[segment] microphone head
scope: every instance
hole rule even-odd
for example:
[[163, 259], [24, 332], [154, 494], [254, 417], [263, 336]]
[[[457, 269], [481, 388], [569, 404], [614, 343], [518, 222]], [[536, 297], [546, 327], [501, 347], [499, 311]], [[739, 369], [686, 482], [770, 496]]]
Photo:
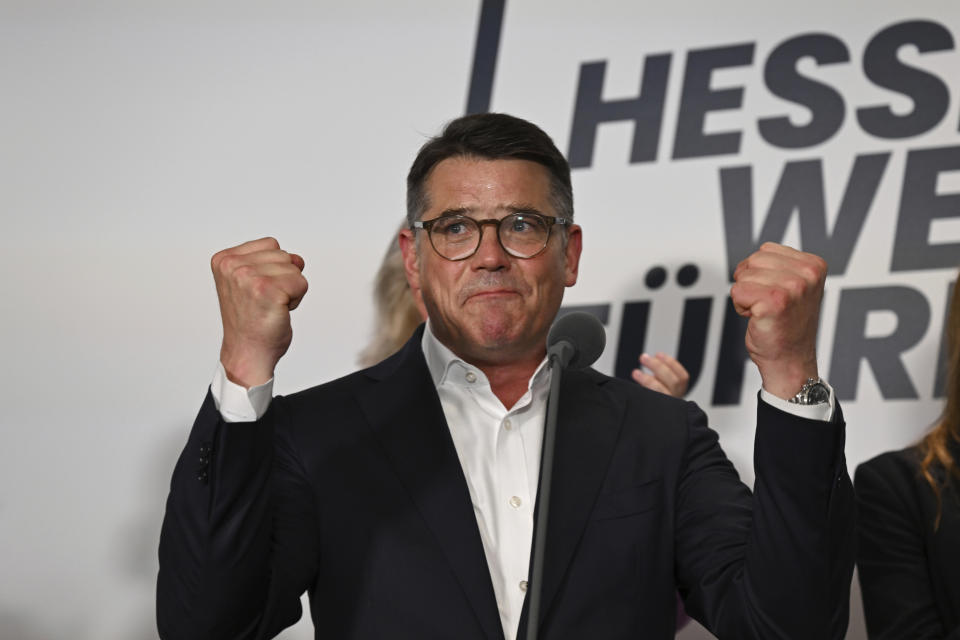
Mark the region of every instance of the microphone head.
[[600, 321], [592, 314], [581, 311], [573, 311], [562, 316], [555, 321], [550, 330], [547, 339], [547, 346], [548, 350], [555, 346], [565, 342], [572, 347], [573, 354], [568, 363], [563, 364], [568, 367], [577, 369], [588, 367], [596, 361], [604, 350], [605, 344], [605, 331]]

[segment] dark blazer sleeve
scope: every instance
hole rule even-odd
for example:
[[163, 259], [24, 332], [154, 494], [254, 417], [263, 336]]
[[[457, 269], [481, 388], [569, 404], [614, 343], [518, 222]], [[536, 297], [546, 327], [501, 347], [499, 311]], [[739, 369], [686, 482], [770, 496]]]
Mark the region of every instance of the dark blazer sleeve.
[[925, 541], [927, 528], [932, 527], [933, 514], [925, 514], [916, 491], [918, 470], [914, 451], [886, 453], [859, 466], [854, 477], [860, 515], [859, 530], [858, 568], [868, 634], [871, 640], [887, 640], [960, 639], [960, 628], [949, 630], [943, 628], [932, 586]]
[[678, 578], [688, 612], [720, 638], [843, 638], [848, 620], [849, 592], [854, 560], [855, 522], [853, 494], [843, 455], [844, 425], [839, 406], [831, 423], [799, 418], [759, 401], [754, 453], [756, 478], [753, 495], [740, 481], [718, 445], [716, 433], [707, 428], [703, 412], [690, 404], [689, 439], [677, 489], [676, 553]]
[[157, 593], [157, 619], [160, 638], [195, 639], [269, 638], [298, 620], [301, 614], [299, 598], [309, 584], [318, 564], [316, 506], [298, 461], [289, 430], [276, 428], [285, 418], [283, 398], [275, 398], [266, 416], [253, 423], [223, 423], [209, 391], [174, 470], [160, 541]]

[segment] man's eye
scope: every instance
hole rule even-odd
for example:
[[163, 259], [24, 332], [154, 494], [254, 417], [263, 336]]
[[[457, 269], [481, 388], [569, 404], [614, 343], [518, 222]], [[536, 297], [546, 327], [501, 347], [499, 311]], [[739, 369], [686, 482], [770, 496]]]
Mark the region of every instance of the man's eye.
[[465, 231], [465, 227], [464, 223], [460, 222], [450, 222], [440, 227], [441, 232], [447, 235], [455, 235], [463, 233]]
[[447, 236], [457, 236], [467, 234], [470, 230], [468, 224], [461, 219], [453, 219], [449, 220], [444, 220], [435, 225], [434, 231]]
[[526, 233], [539, 231], [543, 226], [538, 219], [532, 217], [516, 216], [512, 220], [510, 226], [510, 231], [517, 233]]

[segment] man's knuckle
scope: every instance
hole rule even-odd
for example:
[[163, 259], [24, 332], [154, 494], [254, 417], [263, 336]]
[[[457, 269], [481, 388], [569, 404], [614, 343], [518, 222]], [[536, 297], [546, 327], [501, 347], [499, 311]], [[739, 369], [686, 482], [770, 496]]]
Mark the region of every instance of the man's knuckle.
[[778, 288], [774, 288], [770, 290], [769, 295], [772, 311], [778, 314], [783, 312], [789, 306], [790, 300], [790, 295], [788, 291]]
[[222, 250], [213, 254], [210, 261], [211, 266], [212, 270], [217, 271], [219, 270], [223, 262], [229, 255], [229, 250]]
[[254, 275], [249, 278], [249, 288], [252, 293], [258, 297], [263, 297], [268, 295], [273, 288], [273, 284], [272, 279], [266, 276], [258, 275]]
[[256, 269], [251, 264], [241, 263], [235, 260], [232, 260], [224, 264], [224, 270], [231, 274], [234, 279], [242, 281], [243, 280], [249, 280], [255, 277]]
[[808, 282], [818, 282], [822, 276], [822, 270], [817, 262], [812, 262], [804, 265], [798, 270], [801, 277]]

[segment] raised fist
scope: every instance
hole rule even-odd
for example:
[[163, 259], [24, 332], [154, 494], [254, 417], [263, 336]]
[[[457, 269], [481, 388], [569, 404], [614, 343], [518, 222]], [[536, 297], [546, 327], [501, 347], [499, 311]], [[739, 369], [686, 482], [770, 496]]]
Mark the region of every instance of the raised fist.
[[271, 378], [276, 364], [289, 347], [292, 337], [290, 312], [298, 306], [308, 287], [307, 282], [302, 273], [304, 262], [300, 256], [282, 250], [274, 238], [263, 238], [221, 251], [212, 257], [211, 264], [218, 296], [224, 333], [220, 359], [230, 380], [247, 388], [264, 383]]
[[738, 264], [730, 294], [736, 311], [749, 319], [745, 340], [747, 350], [760, 371], [764, 389], [783, 399], [789, 399], [800, 390], [807, 378], [818, 376], [816, 357], [816, 339], [820, 306], [827, 270], [826, 262], [818, 256], [773, 243], [765, 243], [754, 253]]

